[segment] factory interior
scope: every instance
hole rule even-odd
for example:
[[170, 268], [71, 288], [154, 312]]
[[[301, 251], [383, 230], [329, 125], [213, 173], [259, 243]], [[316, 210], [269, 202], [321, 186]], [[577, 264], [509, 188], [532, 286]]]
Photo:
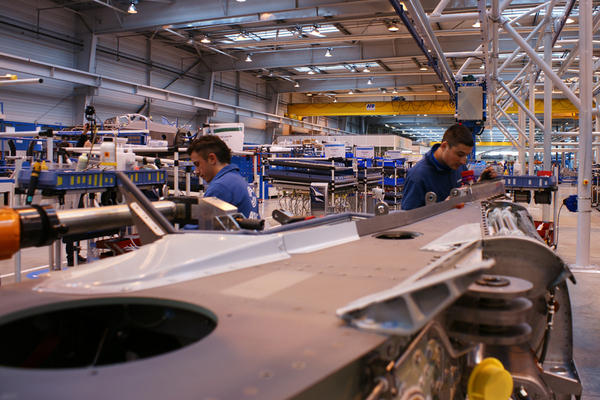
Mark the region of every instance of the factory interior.
[[[600, 307], [600, 0], [283, 0], [23, 0], [3, 3], [0, 18], [0, 195], [0, 352], [0, 399], [228, 399], [600, 400]], [[426, 190], [423, 206], [408, 210], [401, 203], [415, 171], [447, 143], [443, 133], [456, 124], [467, 128], [474, 144], [448, 197]], [[216, 195], [214, 176], [201, 175], [192, 142], [213, 135], [225, 142], [259, 217]]]

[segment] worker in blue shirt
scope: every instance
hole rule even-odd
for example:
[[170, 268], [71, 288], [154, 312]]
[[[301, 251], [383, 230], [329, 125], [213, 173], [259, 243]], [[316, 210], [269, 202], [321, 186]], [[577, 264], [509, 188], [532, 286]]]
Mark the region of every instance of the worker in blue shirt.
[[[409, 210], [426, 205], [425, 197], [428, 192], [434, 192], [437, 197], [437, 202], [444, 201], [450, 194], [453, 188], [461, 187], [462, 181], [461, 172], [466, 171], [467, 156], [471, 153], [474, 146], [473, 138], [469, 129], [461, 124], [455, 124], [446, 130], [443, 136], [441, 144], [436, 144], [415, 166], [408, 170], [404, 184], [401, 205], [401, 210]], [[492, 168], [488, 167], [482, 172], [480, 180], [492, 179], [497, 176]]]
[[258, 198], [247, 182], [239, 173], [238, 165], [231, 164], [231, 151], [227, 145], [219, 136], [207, 135], [194, 140], [187, 148], [187, 152], [195, 166], [195, 172], [209, 184], [208, 189], [204, 192], [204, 197], [215, 197], [235, 206], [246, 218], [259, 219], [258, 206]]

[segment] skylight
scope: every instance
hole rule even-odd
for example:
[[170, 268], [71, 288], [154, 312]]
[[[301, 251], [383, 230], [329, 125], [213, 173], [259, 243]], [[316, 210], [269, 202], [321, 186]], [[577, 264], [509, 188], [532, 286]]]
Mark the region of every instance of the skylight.
[[[225, 36], [230, 42], [238, 41], [255, 40], [259, 38], [262, 40], [270, 40], [295, 36], [291, 29], [273, 29], [275, 30], [257, 31], [252, 31], [250, 35], [247, 35], [245, 39], [237, 40], [239, 33], [230, 34]], [[304, 35], [308, 35], [322, 37], [329, 33], [339, 33], [339, 31], [334, 25], [329, 24], [327, 25], [319, 25], [318, 28], [319, 34], [313, 34], [311, 33], [314, 27], [313, 25], [301, 26], [301, 30]]]

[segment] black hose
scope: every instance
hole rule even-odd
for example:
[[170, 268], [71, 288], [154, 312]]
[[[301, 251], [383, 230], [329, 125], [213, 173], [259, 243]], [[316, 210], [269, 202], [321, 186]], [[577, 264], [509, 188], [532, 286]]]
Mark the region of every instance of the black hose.
[[259, 230], [263, 230], [264, 228], [265, 221], [260, 219], [254, 219], [236, 218], [236, 221], [240, 227], [240, 228], [244, 229]]
[[559, 232], [559, 227], [560, 213], [564, 205], [564, 203], [560, 206], [555, 226], [556, 238], [554, 248], [554, 250], [556, 250], [558, 246]]

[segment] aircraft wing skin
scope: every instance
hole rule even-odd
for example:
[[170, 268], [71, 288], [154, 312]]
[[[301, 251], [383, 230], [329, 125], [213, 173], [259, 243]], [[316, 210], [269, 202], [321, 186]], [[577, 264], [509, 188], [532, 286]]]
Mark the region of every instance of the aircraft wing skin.
[[[220, 260], [224, 269], [216, 273], [152, 285], [145, 289], [86, 293], [40, 289], [49, 277], [0, 288], [0, 328], [19, 320], [33, 318], [26, 327], [19, 326], [25, 333], [38, 328], [42, 333], [21, 342], [16, 334], [3, 342], [2, 346], [31, 346], [28, 350], [0, 359], [0, 398], [47, 399], [188, 399], [217, 400], [240, 399], [343, 399], [366, 398], [374, 386], [372, 358], [397, 360], [412, 348], [410, 342], [432, 324], [444, 324], [444, 310], [467, 290], [468, 286], [492, 265], [468, 261], [469, 257], [481, 257], [481, 243], [485, 242], [485, 220], [481, 202], [473, 202], [401, 227], [397, 227], [325, 246], [310, 241], [324, 241], [309, 228], [300, 233], [294, 231], [295, 240], [305, 242], [304, 251], [285, 251], [285, 233], [281, 234], [284, 256], [238, 268], [225, 269], [235, 259], [246, 259], [246, 251], [232, 251], [231, 259]], [[456, 245], [435, 250], [420, 250], [457, 227], [468, 226], [464, 231], [473, 233], [473, 223], [481, 228], [481, 238], [456, 236]], [[76, 333], [74, 320], [90, 318], [96, 323], [95, 315], [106, 313], [95, 308], [104, 305], [119, 308], [117, 317], [103, 319], [105, 325], [98, 324], [98, 334], [87, 327]], [[60, 317], [75, 327], [69, 330], [43, 330], [44, 324], [52, 324], [53, 311], [70, 310], [77, 316]], [[406, 303], [410, 321], [403, 327], [404, 313], [397, 317], [391, 292], [398, 291]], [[174, 331], [178, 344], [171, 350], [148, 355], [143, 349], [166, 347]], [[155, 305], [162, 310], [154, 317], [124, 310]], [[88, 346], [89, 359], [71, 363], [78, 346]], [[343, 307], [370, 295], [365, 305], [349, 311]], [[457, 247], [461, 242], [478, 249], [465, 257]], [[187, 323], [189, 314], [204, 315], [209, 321]], [[110, 348], [113, 354], [122, 354], [124, 358], [105, 356], [103, 348]], [[385, 313], [393, 313], [394, 326], [390, 328]], [[168, 271], [157, 271], [157, 277], [173, 278]], [[402, 378], [399, 365], [395, 379], [410, 382], [410, 377]], [[466, 273], [457, 272], [463, 264], [473, 265]], [[179, 235], [193, 237], [200, 243], [204, 234]], [[82, 335], [98, 337], [86, 343]], [[152, 262], [150, 251], [142, 262]], [[347, 222], [347, 229], [356, 229], [353, 222]], [[411, 287], [418, 287], [418, 294], [411, 294]], [[375, 329], [361, 329], [370, 322]], [[152, 335], [146, 337], [139, 331], [151, 331]], [[424, 296], [440, 304], [429, 304]], [[199, 339], [197, 331], [208, 332]], [[73, 340], [87, 344], [69, 345]], [[377, 237], [383, 233], [392, 233], [384, 238]], [[343, 222], [336, 229], [346, 229]], [[436, 274], [444, 277], [436, 282]], [[127, 336], [139, 338], [132, 342]]]

